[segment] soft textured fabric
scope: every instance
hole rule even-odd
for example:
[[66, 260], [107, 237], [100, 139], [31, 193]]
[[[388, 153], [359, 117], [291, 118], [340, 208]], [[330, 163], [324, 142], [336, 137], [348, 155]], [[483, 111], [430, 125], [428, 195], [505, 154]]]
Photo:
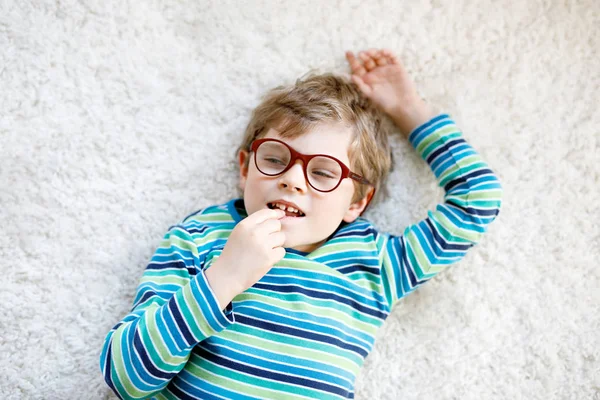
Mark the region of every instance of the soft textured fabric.
[[420, 156], [427, 162], [445, 193], [444, 200], [426, 219], [408, 227], [401, 236], [379, 232], [367, 219], [359, 218], [351, 223], [343, 223], [322, 246], [310, 253], [287, 249], [286, 256], [253, 286], [237, 296], [225, 307], [220, 307], [204, 274], [221, 252], [231, 231], [246, 215], [242, 199], [234, 199], [225, 204], [202, 209], [171, 228], [146, 269], [136, 293], [133, 310], [108, 333], [101, 357], [101, 370], [109, 386], [123, 398], [145, 398], [153, 395], [158, 399], [327, 399], [354, 398], [355, 377], [374, 344], [376, 333], [397, 301], [450, 265], [460, 260], [478, 241], [499, 212], [503, 190], [497, 177], [474, 149], [469, 145], [448, 115], [440, 115], [414, 130], [408, 139]]
[[[460, 262], [399, 301], [377, 334], [377, 339], [356, 380], [355, 395], [358, 400], [589, 400], [600, 395], [600, 222], [600, 2], [596, 0], [413, 0], [298, 0], [294, 1], [240, 0], [6, 0], [0, 2], [0, 326], [0, 398], [4, 400], [117, 400], [99, 372], [98, 361], [106, 333], [131, 309], [139, 280], [169, 227], [196, 210], [237, 197], [239, 174], [235, 155], [251, 113], [267, 89], [291, 83], [314, 67], [322, 72], [349, 73], [344, 51], [386, 46], [398, 55], [426, 100], [452, 115], [465, 137], [497, 174], [503, 187], [502, 211], [481, 240]], [[382, 231], [399, 233], [434, 209], [444, 196], [427, 165], [396, 130], [389, 135], [395, 162], [389, 178], [390, 196], [364, 214]]]

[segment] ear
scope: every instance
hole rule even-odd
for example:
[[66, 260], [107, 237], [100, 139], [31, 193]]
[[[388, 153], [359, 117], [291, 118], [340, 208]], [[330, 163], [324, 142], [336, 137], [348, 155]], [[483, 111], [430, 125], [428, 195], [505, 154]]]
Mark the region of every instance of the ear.
[[350, 223], [356, 220], [363, 212], [366, 208], [370, 202], [374, 194], [375, 189], [371, 188], [367, 193], [364, 198], [363, 198], [357, 202], [351, 204], [343, 217], [343, 221]]
[[245, 185], [247, 180], [250, 157], [249, 152], [245, 150], [240, 150], [238, 156], [239, 165], [240, 169], [240, 178], [239, 185], [242, 191], [246, 190], [245, 189]]

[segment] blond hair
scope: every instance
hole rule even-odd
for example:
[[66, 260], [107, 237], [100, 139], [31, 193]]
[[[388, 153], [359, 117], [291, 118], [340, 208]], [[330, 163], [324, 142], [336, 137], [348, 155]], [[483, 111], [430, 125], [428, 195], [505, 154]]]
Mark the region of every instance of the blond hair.
[[[253, 111], [241, 144], [237, 151], [243, 150], [250, 151], [251, 142], [264, 136], [271, 127], [279, 130], [282, 137], [294, 138], [322, 123], [341, 123], [351, 127], [353, 135], [349, 149], [350, 169], [365, 178], [376, 187], [376, 201], [387, 194], [385, 183], [393, 162], [391, 151], [388, 141], [388, 132], [383, 125], [384, 113], [362, 94], [359, 89], [348, 77], [326, 73], [324, 74], [310, 74], [306, 77], [300, 77], [294, 85], [276, 87], [265, 94], [261, 102]], [[353, 180], [355, 188], [353, 202], [363, 199], [367, 194], [370, 187]]]

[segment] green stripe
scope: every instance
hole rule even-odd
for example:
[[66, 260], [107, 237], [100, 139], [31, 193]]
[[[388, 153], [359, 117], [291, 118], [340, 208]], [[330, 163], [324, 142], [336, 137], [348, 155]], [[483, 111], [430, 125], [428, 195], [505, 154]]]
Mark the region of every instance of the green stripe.
[[[342, 312], [339, 310], [331, 307], [331, 303], [324, 301], [316, 301], [303, 295], [286, 296], [285, 300], [275, 297], [272, 292], [264, 291], [260, 289], [250, 288], [245, 292], [236, 296], [234, 300], [236, 304], [243, 304], [244, 300], [261, 301], [267, 304], [289, 311], [292, 313], [301, 309], [301, 311], [309, 314], [323, 316], [345, 324], [358, 331], [370, 334], [375, 334], [382, 322], [381, 320], [372, 318], [370, 323], [362, 321], [357, 321], [354, 314], [357, 310], [349, 308], [352, 312], [351, 314]], [[310, 299], [310, 302], [305, 301]]]
[[330, 352], [330, 346], [326, 349], [320, 351], [313, 349], [314, 342], [307, 343], [307, 341], [274, 334], [260, 330], [256, 328], [234, 324], [231, 328], [218, 333], [218, 337], [238, 343], [243, 343], [273, 352], [315, 361], [328, 365], [332, 365], [357, 373], [363, 361], [357, 362], [353, 362], [348, 359], [347, 354], [339, 355], [340, 351]]
[[[334, 300], [323, 300], [310, 297], [300, 293], [278, 293], [252, 287], [245, 291], [245, 293], [253, 293], [271, 297], [275, 299], [278, 298], [285, 299], [282, 301], [297, 301], [311, 304], [320, 307], [339, 311], [346, 315], [351, 316], [355, 319], [354, 323], [363, 323], [368, 325], [366, 326], [380, 326], [382, 322], [379, 318], [371, 317], [370, 315], [360, 312], [354, 308], [346, 304], [338, 302]], [[322, 315], [320, 313], [315, 315]]]
[[[253, 396], [266, 399], [275, 399], [280, 400], [284, 395], [286, 399], [296, 399], [307, 400], [305, 399], [339, 400], [339, 396], [334, 395], [300, 386], [268, 380], [239, 372], [231, 369], [220, 366], [207, 360], [205, 360], [194, 354], [189, 365], [188, 370], [197, 376], [211, 383], [219, 385], [227, 389], [235, 390], [249, 396]], [[262, 386], [250, 385], [250, 381], [255, 381]]]

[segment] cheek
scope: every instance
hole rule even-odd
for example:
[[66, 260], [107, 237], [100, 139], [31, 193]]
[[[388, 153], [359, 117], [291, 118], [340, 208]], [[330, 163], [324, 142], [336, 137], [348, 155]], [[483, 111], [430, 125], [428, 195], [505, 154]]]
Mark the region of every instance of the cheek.
[[254, 187], [258, 187], [261, 184], [264, 177], [261, 173], [257, 171], [253, 164], [251, 164], [250, 168], [249, 168], [246, 180], [246, 185], [250, 187], [248, 188], [251, 189]]
[[341, 220], [350, 206], [353, 192], [346, 187], [340, 187], [317, 201], [319, 205], [318, 208], [318, 214], [324, 218], [331, 219]]

